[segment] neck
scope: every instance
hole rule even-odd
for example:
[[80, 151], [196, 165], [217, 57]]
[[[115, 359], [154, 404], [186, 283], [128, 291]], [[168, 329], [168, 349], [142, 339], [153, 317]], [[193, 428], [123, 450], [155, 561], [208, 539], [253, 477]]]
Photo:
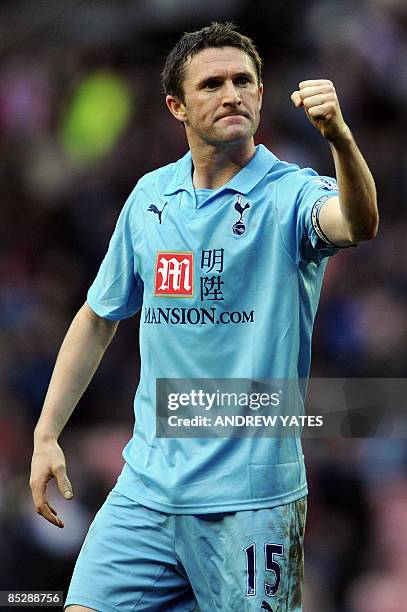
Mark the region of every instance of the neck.
[[196, 147], [190, 142], [190, 146], [193, 163], [193, 184], [195, 188], [217, 189], [225, 184], [246, 165], [255, 154], [255, 149], [253, 139], [247, 142], [237, 145], [221, 147], [213, 145], [208, 145]]

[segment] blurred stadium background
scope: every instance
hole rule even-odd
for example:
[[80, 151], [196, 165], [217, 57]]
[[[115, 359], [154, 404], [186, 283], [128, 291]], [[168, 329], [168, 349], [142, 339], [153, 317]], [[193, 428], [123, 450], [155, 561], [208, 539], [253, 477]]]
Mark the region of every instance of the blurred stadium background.
[[[250, 0], [4, 0], [0, 5], [0, 178], [1, 199], [0, 256], [0, 589], [66, 589], [79, 547], [93, 515], [114, 483], [122, 464], [121, 451], [132, 430], [132, 398], [138, 379], [137, 320], [122, 323], [97, 375], [61, 438], [76, 499], [65, 503], [51, 484], [49, 493], [67, 526], [62, 531], [50, 526], [33, 511], [28, 484], [33, 428], [37, 419], [59, 345], [98, 268], [121, 206], [137, 179], [147, 171], [176, 159], [187, 150], [183, 131], [166, 110], [160, 88], [160, 71], [165, 54], [183, 31], [200, 27], [215, 19], [233, 20], [255, 40], [264, 59], [265, 104], [258, 139], [283, 158], [331, 175], [334, 170], [328, 146], [291, 103], [290, 95], [301, 79], [322, 77], [334, 80], [343, 111], [375, 175], [381, 210], [381, 230], [374, 242], [342, 253], [329, 262], [314, 338], [313, 375], [343, 377], [405, 377], [407, 368], [407, 5], [405, 0], [257, 0], [254, 5]], [[305, 440], [310, 490], [310, 504], [306, 543], [306, 612], [404, 612], [407, 608], [407, 441], [395, 439]]]

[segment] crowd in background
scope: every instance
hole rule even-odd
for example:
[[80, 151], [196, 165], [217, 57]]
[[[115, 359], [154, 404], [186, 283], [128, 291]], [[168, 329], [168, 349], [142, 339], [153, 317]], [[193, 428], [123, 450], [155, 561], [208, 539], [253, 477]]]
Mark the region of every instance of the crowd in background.
[[[0, 179], [1, 201], [0, 250], [0, 589], [67, 589], [73, 565], [89, 523], [115, 482], [122, 465], [121, 450], [131, 435], [133, 424], [132, 400], [139, 376], [138, 317], [122, 323], [91, 385], [61, 438], [76, 499], [64, 502], [51, 482], [50, 496], [67, 526], [61, 531], [34, 513], [28, 486], [33, 431], [62, 338], [96, 274], [121, 207], [137, 180], [146, 172], [177, 159], [187, 150], [184, 129], [168, 114], [160, 87], [160, 72], [166, 53], [184, 30], [196, 29], [216, 19], [234, 21], [256, 42], [264, 61], [265, 99], [256, 143], [262, 142], [281, 158], [332, 176], [334, 169], [329, 147], [289, 98], [301, 79], [326, 77], [334, 81], [344, 114], [375, 176], [381, 215], [380, 233], [373, 242], [343, 251], [329, 261], [314, 333], [312, 375], [319, 377], [405, 377], [407, 370], [407, 5], [404, 0], [289, 0], [285, 2], [257, 1], [255, 11], [250, 0], [194, 0], [49, 1], [9, 0], [0, 5]], [[394, 433], [388, 439], [314, 439], [304, 441], [310, 492], [306, 545], [305, 612], [404, 612], [407, 590], [407, 444]]]

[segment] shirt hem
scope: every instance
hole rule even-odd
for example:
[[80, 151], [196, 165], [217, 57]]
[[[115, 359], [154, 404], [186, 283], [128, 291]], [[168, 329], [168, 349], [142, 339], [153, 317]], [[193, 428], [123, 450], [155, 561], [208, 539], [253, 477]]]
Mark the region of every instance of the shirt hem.
[[88, 291], [87, 298], [87, 302], [90, 308], [93, 310], [95, 314], [102, 318], [113, 321], [120, 321], [124, 319], [129, 318], [134, 315], [130, 314], [124, 315], [111, 313], [97, 303], [93, 298]]
[[79, 596], [69, 596], [66, 600], [63, 608], [64, 612], [68, 606], [73, 605], [79, 605], [92, 608], [98, 612], [116, 612], [120, 609], [106, 605], [106, 603], [96, 599]]
[[289, 494], [267, 498], [263, 498], [252, 500], [229, 501], [224, 503], [213, 503], [194, 505], [190, 504], [180, 505], [150, 499], [137, 492], [129, 494], [128, 489], [117, 483], [113, 490], [138, 503], [148, 508], [161, 512], [172, 514], [210, 514], [222, 512], [233, 512], [266, 508], [270, 508], [287, 504], [302, 498], [308, 494], [308, 488], [306, 484], [299, 488]]

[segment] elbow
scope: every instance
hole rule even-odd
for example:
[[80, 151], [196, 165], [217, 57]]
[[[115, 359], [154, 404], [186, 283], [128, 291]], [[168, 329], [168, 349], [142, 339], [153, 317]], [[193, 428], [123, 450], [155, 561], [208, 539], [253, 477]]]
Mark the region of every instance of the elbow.
[[357, 243], [371, 240], [376, 237], [378, 232], [379, 222], [379, 217], [377, 213], [370, 216], [370, 218], [364, 222], [363, 226], [360, 226], [350, 231], [350, 239], [352, 243]]
[[379, 215], [377, 214], [376, 213], [374, 221], [372, 225], [372, 230], [371, 235], [369, 239], [371, 239], [375, 238], [378, 232], [379, 226]]

